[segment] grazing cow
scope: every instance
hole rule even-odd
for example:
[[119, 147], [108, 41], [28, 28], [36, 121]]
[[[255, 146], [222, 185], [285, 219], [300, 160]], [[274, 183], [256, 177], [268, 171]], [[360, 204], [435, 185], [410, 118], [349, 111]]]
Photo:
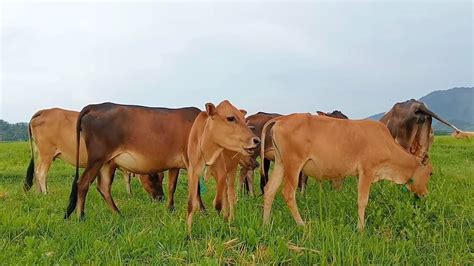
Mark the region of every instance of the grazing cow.
[[[28, 168], [24, 184], [24, 190], [27, 191], [32, 187], [34, 176], [36, 178], [40, 192], [47, 194], [47, 174], [52, 162], [58, 157], [69, 165], [76, 166], [76, 153], [75, 134], [76, 122], [79, 115], [79, 112], [55, 108], [37, 111], [32, 117], [29, 124], [29, 132], [31, 151], [31, 159]], [[85, 168], [87, 160], [87, 153], [85, 147], [83, 138], [81, 138], [79, 165], [80, 168]], [[149, 193], [159, 198], [164, 196], [157, 191], [161, 188], [151, 186], [146, 188]], [[124, 172], [124, 178], [128, 193], [130, 190], [130, 182], [127, 174]], [[144, 181], [142, 182], [150, 183], [150, 177], [144, 176], [140, 178]], [[36, 169], [34, 160], [35, 150], [38, 152]]]
[[[231, 181], [232, 177], [228, 177], [224, 152], [226, 150], [240, 153], [245, 156], [252, 155], [260, 140], [249, 128], [245, 120], [245, 111], [236, 109], [229, 101], [226, 100], [215, 106], [211, 103], [206, 104], [206, 111], [199, 114], [196, 119], [189, 135], [189, 143], [187, 148], [187, 152], [189, 160], [188, 171], [188, 213], [187, 222], [189, 235], [191, 232], [193, 216], [197, 210], [199, 205], [198, 196], [198, 181], [206, 166], [215, 174], [217, 182], [217, 189], [215, 206], [217, 210], [224, 206], [224, 217], [229, 213], [229, 220], [233, 219], [234, 213], [235, 193], [233, 189], [233, 185], [226, 185]], [[223, 199], [223, 206], [218, 206], [222, 203], [218, 199]]]
[[[100, 172], [103, 178], [99, 180], [100, 193], [114, 212], [120, 212], [110, 194], [113, 173], [116, 167], [142, 175], [148, 175], [169, 170], [169, 190], [168, 208], [173, 209], [174, 185], [180, 169], [187, 167], [187, 145], [189, 133], [195, 119], [200, 112], [198, 108], [193, 107], [176, 109], [149, 107], [104, 103], [86, 106], [81, 112], [78, 118], [76, 131], [77, 137], [76, 144], [80, 147], [79, 136], [83, 136], [88, 156], [87, 165], [79, 180], [79, 172], [76, 166], [76, 174], [72, 187], [70, 199], [65, 218], [68, 218], [77, 205], [77, 213], [82, 217], [84, 213], [85, 200], [89, 185]], [[79, 152], [75, 155], [78, 161], [80, 156]], [[154, 178], [150, 181], [158, 182], [158, 178]]]
[[[272, 133], [272, 138], [275, 148], [275, 167], [268, 184], [265, 188], [264, 209], [263, 219], [265, 224], [269, 223], [271, 208], [276, 192], [284, 178], [285, 180], [282, 194], [297, 224], [305, 225], [298, 210], [295, 196], [300, 170], [308, 175], [323, 179], [337, 179], [352, 175], [358, 175], [358, 226], [361, 231], [365, 224], [364, 214], [368, 201], [371, 184], [383, 178], [405, 186], [419, 196], [425, 196], [428, 192], [427, 186], [432, 172], [432, 167], [429, 160], [424, 161], [410, 153], [394, 141], [388, 129], [381, 122], [366, 120], [354, 120], [334, 119], [321, 116], [314, 116], [306, 114], [294, 114], [273, 119], [266, 124], [262, 133], [262, 142], [269, 126], [273, 124]], [[264, 148], [260, 150], [263, 157]]]
[[440, 117], [435, 113], [428, 109], [424, 103], [412, 99], [407, 101], [395, 104], [379, 121], [386, 125], [394, 139], [404, 148], [411, 153], [421, 158], [427, 159], [429, 156], [428, 152], [434, 140], [434, 134], [431, 126], [432, 118], [434, 118], [447, 125], [453, 128], [455, 132], [459, 132], [459, 129]]
[[463, 139], [474, 138], [474, 132], [466, 131], [455, 131], [450, 135], [457, 139]]

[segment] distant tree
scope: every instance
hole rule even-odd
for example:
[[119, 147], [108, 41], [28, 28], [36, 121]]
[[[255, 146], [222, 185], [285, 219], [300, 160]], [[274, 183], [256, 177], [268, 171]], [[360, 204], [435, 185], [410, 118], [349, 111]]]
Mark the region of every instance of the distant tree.
[[24, 123], [24, 122], [12, 124], [0, 119], [0, 141], [24, 141], [28, 140], [28, 123]]

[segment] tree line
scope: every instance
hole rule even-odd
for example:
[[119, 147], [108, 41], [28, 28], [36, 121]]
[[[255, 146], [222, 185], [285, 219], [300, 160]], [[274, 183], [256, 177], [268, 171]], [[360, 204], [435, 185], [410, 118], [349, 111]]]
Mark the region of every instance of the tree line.
[[0, 141], [27, 141], [28, 139], [28, 123], [23, 122], [12, 124], [9, 123], [1, 119], [0, 120]]

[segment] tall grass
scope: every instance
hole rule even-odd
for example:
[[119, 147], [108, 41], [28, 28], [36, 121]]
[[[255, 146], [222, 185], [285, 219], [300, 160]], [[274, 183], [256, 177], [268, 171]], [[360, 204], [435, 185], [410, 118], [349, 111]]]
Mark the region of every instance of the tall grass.
[[236, 221], [229, 225], [211, 208], [215, 185], [212, 181], [203, 197], [208, 211], [196, 217], [193, 229], [193, 240], [187, 241], [185, 221], [187, 202], [186, 174], [182, 170], [176, 194], [176, 210], [170, 213], [163, 203], [152, 202], [135, 179], [132, 184], [133, 195], [127, 196], [123, 182], [118, 173], [113, 188], [113, 195], [124, 217], [112, 214], [92, 184], [87, 197], [85, 221], [80, 222], [76, 217], [66, 221], [62, 219], [68, 199], [74, 168], [58, 160], [53, 164], [48, 181], [49, 193], [46, 197], [38, 193], [36, 186], [28, 193], [22, 192], [22, 184], [30, 156], [28, 143], [0, 143], [0, 263], [5, 264], [59, 264], [84, 263], [119, 264], [125, 263], [140, 264], [169, 264], [190, 263], [215, 264], [230, 263], [351, 264], [474, 264], [473, 200], [474, 196], [474, 142], [470, 140], [456, 140], [449, 137], [436, 137], [431, 156], [435, 171], [429, 185], [430, 195], [422, 200], [416, 200], [414, 196], [401, 190], [399, 186], [387, 181], [378, 182], [372, 187], [367, 214], [366, 230], [362, 233], [357, 232], [357, 181], [354, 177], [346, 179], [342, 191], [335, 192], [327, 182], [321, 184], [310, 179], [306, 193], [297, 195], [298, 206], [307, 224], [302, 228], [296, 227], [288, 209], [280, 194], [276, 196], [270, 228], [262, 226], [262, 197], [251, 198], [242, 195], [237, 202]]

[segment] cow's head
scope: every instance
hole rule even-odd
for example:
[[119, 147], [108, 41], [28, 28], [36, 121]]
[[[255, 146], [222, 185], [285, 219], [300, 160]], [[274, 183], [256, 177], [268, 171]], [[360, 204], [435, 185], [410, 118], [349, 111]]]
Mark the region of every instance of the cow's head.
[[412, 176], [406, 184], [406, 186], [410, 191], [414, 192], [417, 196], [422, 197], [426, 196], [428, 193], [428, 183], [433, 172], [433, 168], [429, 159], [420, 160], [422, 159], [418, 160], [419, 165], [415, 170]]
[[223, 148], [232, 151], [239, 152], [244, 155], [252, 155], [255, 149], [260, 142], [260, 140], [247, 125], [245, 120], [246, 110], [239, 110], [228, 101], [226, 100], [215, 106], [211, 103], [206, 103], [206, 110], [208, 117], [206, 128], [210, 137], [214, 143]]

